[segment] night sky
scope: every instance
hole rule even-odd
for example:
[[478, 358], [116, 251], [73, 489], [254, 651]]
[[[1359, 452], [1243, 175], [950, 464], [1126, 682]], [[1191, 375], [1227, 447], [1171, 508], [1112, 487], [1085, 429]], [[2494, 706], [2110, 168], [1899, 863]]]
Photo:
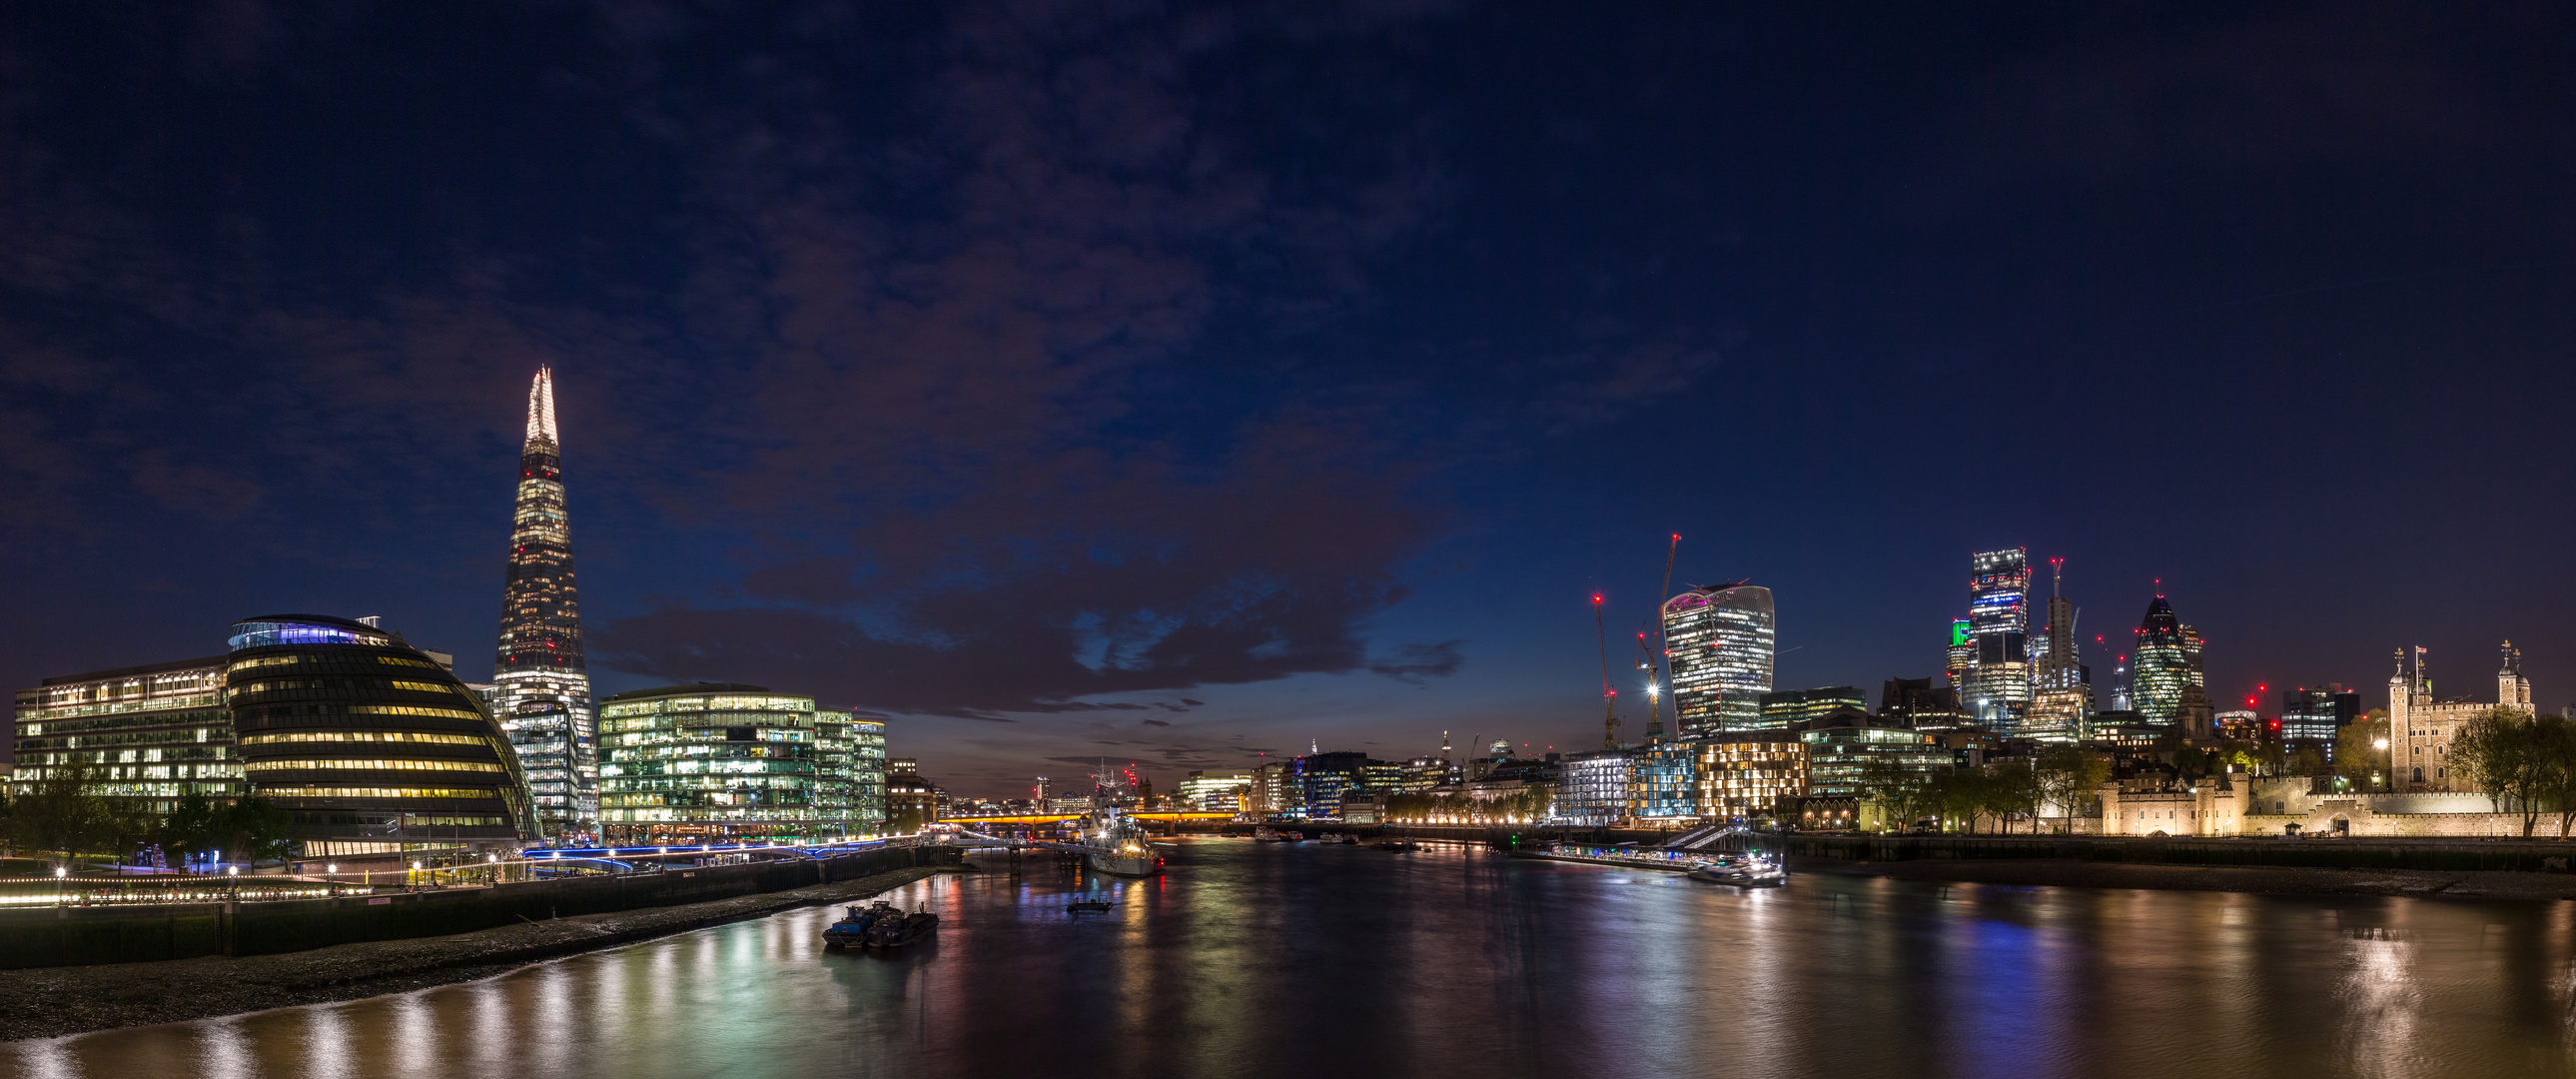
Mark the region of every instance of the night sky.
[[602, 693], [685, 680], [758, 682], [889, 717], [891, 748], [955, 791], [1000, 796], [1103, 755], [1157, 779], [1319, 745], [1397, 757], [1436, 750], [1441, 731], [1582, 749], [1601, 732], [1592, 593], [1606, 593], [1615, 681], [1635, 699], [1634, 634], [1652, 610], [1668, 533], [1683, 535], [1673, 587], [1749, 578], [1776, 591], [1784, 689], [1937, 675], [1974, 550], [2021, 545], [2065, 562], [2084, 637], [2124, 641], [2158, 590], [2207, 636], [2212, 697], [2340, 680], [2381, 705], [2393, 649], [2427, 645], [2442, 695], [2491, 695], [2498, 641], [2520, 644], [2544, 707], [2576, 700], [2568, 420], [2576, 345], [2576, 11], [2562, 5], [1558, 5], [1320, 4], [166, 5], [16, 3], [0, 19], [0, 536], [10, 570], [0, 659], [13, 688], [68, 673], [220, 653], [232, 619], [287, 610], [371, 616], [489, 676], [527, 380], [553, 364], [593, 675]]

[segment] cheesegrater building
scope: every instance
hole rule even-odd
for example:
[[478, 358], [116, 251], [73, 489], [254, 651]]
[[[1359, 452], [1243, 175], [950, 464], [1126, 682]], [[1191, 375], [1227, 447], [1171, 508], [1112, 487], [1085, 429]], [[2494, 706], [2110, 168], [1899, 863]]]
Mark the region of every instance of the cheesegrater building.
[[266, 798], [290, 814], [290, 835], [305, 857], [346, 856], [422, 850], [514, 846], [538, 834], [526, 781], [504, 732], [474, 692], [434, 657], [371, 623], [305, 613], [248, 618], [232, 627], [226, 696], [250, 794]]
[[598, 742], [580, 624], [550, 369], [541, 367], [532, 381], [496, 657], [492, 706], [527, 772], [544, 830], [549, 834], [586, 828], [599, 819]]

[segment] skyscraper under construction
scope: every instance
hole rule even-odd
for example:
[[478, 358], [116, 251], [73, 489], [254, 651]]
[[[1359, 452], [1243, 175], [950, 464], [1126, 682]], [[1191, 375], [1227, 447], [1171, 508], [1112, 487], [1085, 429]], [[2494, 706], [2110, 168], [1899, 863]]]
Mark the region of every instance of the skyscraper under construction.
[[532, 384], [497, 649], [492, 708], [513, 743], [528, 778], [541, 822], [548, 834], [588, 827], [598, 819], [598, 765], [593, 700], [587, 674], [567, 516], [550, 369], [540, 368]]

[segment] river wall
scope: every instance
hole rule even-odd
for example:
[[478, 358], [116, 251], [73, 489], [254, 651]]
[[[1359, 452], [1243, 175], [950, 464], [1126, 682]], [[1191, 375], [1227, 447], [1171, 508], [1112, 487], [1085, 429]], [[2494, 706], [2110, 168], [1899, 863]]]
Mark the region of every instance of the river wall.
[[2562, 842], [2493, 840], [2471, 842], [2261, 839], [1911, 836], [1797, 834], [1767, 839], [1790, 854], [1853, 861], [1903, 861], [1925, 859], [2042, 859], [2182, 865], [2342, 869], [2568, 873], [2576, 845]]
[[550, 919], [719, 900], [854, 879], [901, 868], [957, 863], [961, 853], [953, 848], [903, 846], [829, 858], [666, 870], [654, 873], [580, 877], [495, 886], [267, 902], [49, 907], [0, 911], [0, 970], [293, 952], [340, 944], [440, 936]]

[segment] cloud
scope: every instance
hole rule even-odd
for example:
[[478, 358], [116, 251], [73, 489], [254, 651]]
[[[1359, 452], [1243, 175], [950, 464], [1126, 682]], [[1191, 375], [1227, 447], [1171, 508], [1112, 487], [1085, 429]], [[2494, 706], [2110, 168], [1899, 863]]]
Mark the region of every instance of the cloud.
[[1420, 684], [1429, 678], [1451, 676], [1463, 667], [1465, 659], [1458, 647], [1465, 643], [1462, 638], [1426, 644], [1408, 644], [1397, 647], [1391, 655], [1372, 660], [1367, 666], [1371, 672], [1411, 683]]
[[1158, 727], [1171, 727], [1170, 722], [1151, 719], [1141, 721], [1143, 726]]

